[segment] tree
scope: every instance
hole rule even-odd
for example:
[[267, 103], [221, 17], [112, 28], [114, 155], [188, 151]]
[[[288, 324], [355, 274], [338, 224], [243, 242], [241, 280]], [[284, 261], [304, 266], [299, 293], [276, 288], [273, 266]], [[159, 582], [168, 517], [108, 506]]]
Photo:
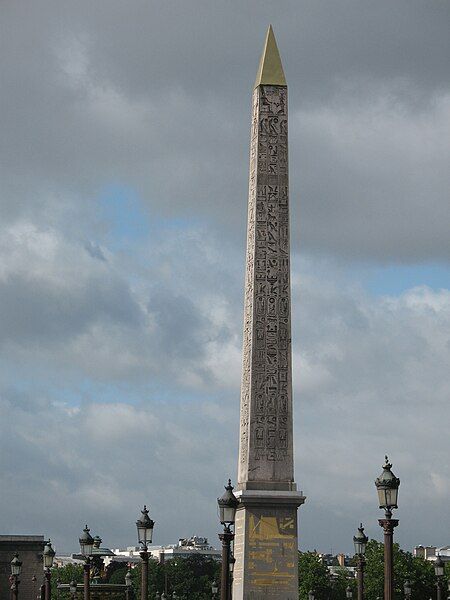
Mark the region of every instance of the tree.
[[[397, 543], [393, 549], [395, 597], [404, 598], [404, 584], [406, 580], [410, 581], [412, 588], [411, 600], [423, 600], [435, 596], [435, 577], [432, 563], [423, 559], [414, 556], [409, 552], [402, 551]], [[375, 600], [384, 596], [384, 544], [371, 539], [366, 549], [365, 590], [366, 600]]]
[[299, 600], [308, 600], [308, 592], [313, 589], [316, 600], [328, 600], [331, 590], [330, 580], [327, 567], [316, 552], [299, 552], [298, 564], [299, 582]]
[[191, 600], [209, 600], [211, 597], [211, 585], [214, 580], [219, 581], [220, 577], [220, 563], [214, 559], [200, 555], [195, 555], [185, 558], [175, 558], [165, 563], [164, 567], [167, 575], [168, 589], [169, 593], [175, 591], [178, 597], [185, 598]]
[[78, 564], [70, 564], [70, 563], [61, 567], [54, 567], [52, 570], [52, 577], [51, 581], [52, 589], [52, 597], [62, 600], [69, 599], [69, 592], [59, 592], [57, 596], [57, 582], [69, 584], [72, 580], [78, 583], [83, 583], [83, 566]]

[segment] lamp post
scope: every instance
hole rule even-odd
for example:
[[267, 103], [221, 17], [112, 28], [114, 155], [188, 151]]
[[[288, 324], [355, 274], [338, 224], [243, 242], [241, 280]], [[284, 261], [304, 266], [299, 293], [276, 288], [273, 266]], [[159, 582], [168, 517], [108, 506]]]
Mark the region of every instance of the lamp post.
[[394, 529], [398, 524], [398, 520], [392, 518], [392, 510], [397, 508], [398, 489], [401, 481], [390, 471], [392, 466], [386, 455], [382, 473], [376, 480], [375, 483], [377, 489], [379, 501], [379, 507], [385, 509], [385, 519], [379, 519], [379, 523], [384, 532], [384, 600], [393, 600], [394, 596], [393, 565], [393, 535]]
[[149, 516], [147, 507], [144, 505], [141, 515], [136, 522], [136, 524], [138, 535], [138, 541], [142, 548], [140, 554], [142, 562], [141, 581], [141, 600], [148, 600], [148, 563], [149, 559], [148, 550], [148, 544], [152, 542], [152, 537], [154, 522]]
[[234, 556], [230, 554], [229, 565], [230, 578], [229, 585], [229, 594], [230, 600], [232, 597], [233, 578], [234, 574], [234, 568], [236, 560]]
[[444, 562], [443, 562], [442, 558], [438, 555], [434, 564], [434, 568], [437, 581], [436, 583], [437, 589], [437, 600], [442, 600], [442, 585], [445, 568]]
[[54, 558], [56, 553], [52, 547], [50, 539], [48, 540], [44, 548], [43, 555], [43, 561], [45, 577], [45, 600], [51, 600], [51, 569], [53, 565]]
[[308, 593], [308, 600], [315, 600], [315, 596], [313, 590], [310, 590]]
[[126, 600], [132, 600], [133, 596], [132, 579], [131, 570], [131, 566], [132, 565], [128, 564], [128, 569], [125, 575], [125, 580], [126, 590], [125, 597], [126, 595]]
[[346, 598], [349, 600], [351, 600], [353, 595], [351, 586], [349, 584], [346, 588]]
[[94, 541], [93, 537], [90, 534], [90, 530], [86, 524], [82, 534], [79, 539], [80, 549], [85, 561], [84, 566], [84, 573], [83, 577], [84, 589], [84, 600], [90, 600], [90, 576], [91, 558], [93, 549]]
[[22, 563], [19, 559], [18, 553], [15, 554], [10, 564], [11, 568], [11, 576], [10, 580], [11, 584], [11, 598], [14, 600], [18, 600], [19, 594], [19, 584], [20, 582], [19, 577], [21, 573]]
[[231, 543], [234, 538], [234, 534], [231, 530], [231, 526], [235, 524], [235, 514], [239, 503], [233, 492], [233, 487], [229, 478], [228, 483], [225, 487], [225, 492], [222, 497], [217, 499], [218, 504], [220, 521], [224, 527], [223, 532], [218, 536], [222, 543], [221, 587], [221, 600], [227, 600], [231, 597], [229, 581], [230, 583], [230, 551]]
[[211, 587], [212, 599], [215, 600], [218, 592], [218, 586], [216, 581], [214, 580], [211, 585]]
[[77, 586], [77, 582], [74, 580], [72, 580], [69, 585], [69, 591], [71, 595], [72, 599], [72, 600], [76, 600]]
[[411, 584], [409, 580], [406, 580], [404, 583], [404, 595], [407, 600], [410, 600], [411, 596], [412, 590]]
[[365, 556], [366, 546], [368, 541], [368, 537], [364, 533], [364, 528], [361, 522], [357, 534], [353, 538], [355, 552], [357, 564], [357, 588], [358, 600], [363, 600], [364, 596], [364, 576]]

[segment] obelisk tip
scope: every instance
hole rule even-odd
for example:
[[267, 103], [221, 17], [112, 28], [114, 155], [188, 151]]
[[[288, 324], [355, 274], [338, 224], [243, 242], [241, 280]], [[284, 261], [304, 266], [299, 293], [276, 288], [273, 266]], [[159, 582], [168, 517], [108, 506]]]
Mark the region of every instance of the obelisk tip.
[[285, 86], [287, 85], [278, 49], [272, 27], [270, 24], [269, 26], [266, 37], [263, 53], [262, 53], [259, 66], [255, 83], [255, 88], [261, 85], [272, 85]]

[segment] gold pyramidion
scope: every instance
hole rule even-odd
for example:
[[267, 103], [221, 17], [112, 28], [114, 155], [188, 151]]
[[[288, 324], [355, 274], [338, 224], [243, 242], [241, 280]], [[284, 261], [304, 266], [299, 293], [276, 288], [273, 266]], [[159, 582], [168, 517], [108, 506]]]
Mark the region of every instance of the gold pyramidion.
[[279, 52], [278, 49], [272, 27], [270, 24], [267, 33], [263, 53], [262, 53], [256, 79], [255, 84], [255, 88], [261, 85], [270, 85], [287, 86]]

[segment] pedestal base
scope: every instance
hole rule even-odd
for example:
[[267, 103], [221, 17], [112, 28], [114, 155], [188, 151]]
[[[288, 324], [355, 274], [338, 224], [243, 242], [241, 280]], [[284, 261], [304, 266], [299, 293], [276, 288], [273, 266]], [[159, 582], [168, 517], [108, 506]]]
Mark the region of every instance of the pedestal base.
[[297, 508], [306, 501], [301, 492], [288, 491], [244, 490], [235, 494], [241, 502], [236, 514], [234, 555], [236, 560], [234, 569], [233, 592], [233, 600], [298, 600], [298, 548], [297, 525]]

